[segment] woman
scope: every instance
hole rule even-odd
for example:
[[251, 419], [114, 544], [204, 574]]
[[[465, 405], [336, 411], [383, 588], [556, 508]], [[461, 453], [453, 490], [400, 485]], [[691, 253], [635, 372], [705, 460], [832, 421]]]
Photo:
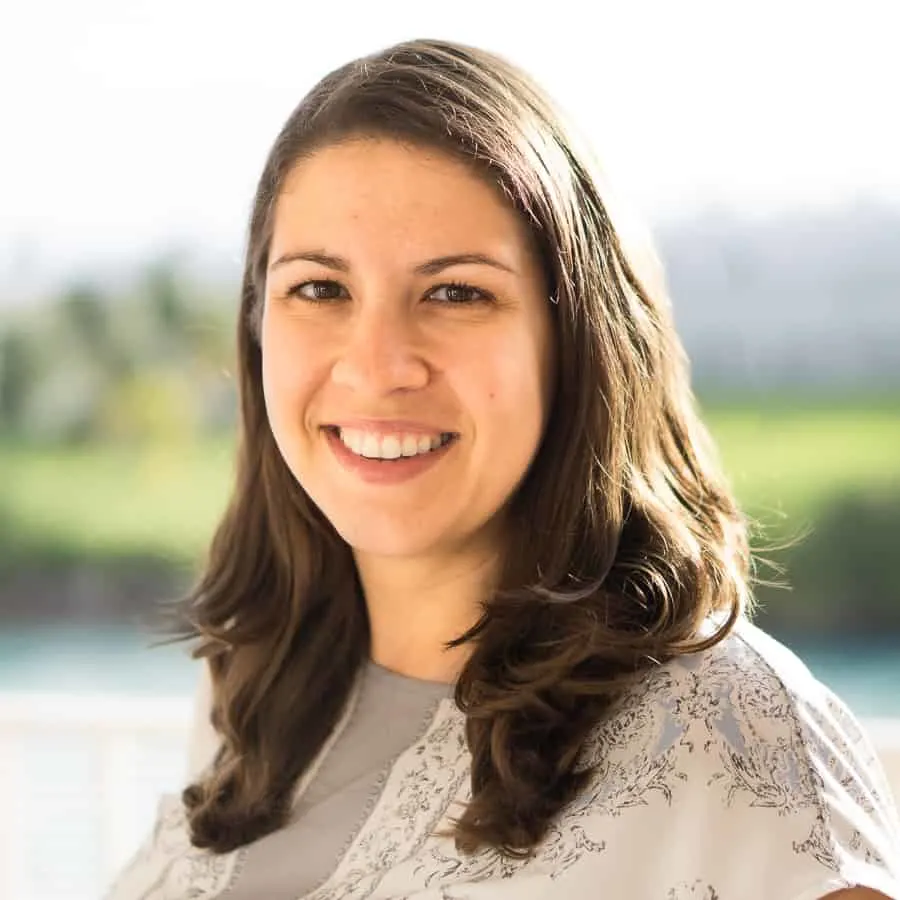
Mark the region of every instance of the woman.
[[181, 797], [164, 800], [153, 835], [112, 889], [113, 898], [517, 898], [736, 898], [900, 897], [900, 831], [882, 773], [854, 718], [791, 654], [749, 624], [747, 527], [716, 465], [690, 394], [687, 369], [658, 276], [648, 257], [628, 252], [599, 193], [599, 177], [543, 94], [524, 74], [492, 55], [449, 43], [417, 41], [353, 62], [319, 82], [287, 121], [266, 162], [251, 217], [238, 336], [242, 429], [236, 488], [187, 611], [209, 674], [209, 707], [201, 707], [195, 777]]

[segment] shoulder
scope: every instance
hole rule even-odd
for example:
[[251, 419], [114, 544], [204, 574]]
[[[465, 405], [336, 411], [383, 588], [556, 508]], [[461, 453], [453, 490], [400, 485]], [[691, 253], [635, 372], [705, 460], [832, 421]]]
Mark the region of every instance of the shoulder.
[[[794, 751], [798, 763], [807, 755], [806, 738], [815, 738], [815, 724], [827, 724], [871, 757], [862, 729], [844, 705], [815, 677], [795, 654], [744, 619], [726, 638], [707, 650], [678, 657], [652, 669], [620, 700], [610, 717], [599, 725], [593, 737], [597, 759], [614, 749], [609, 745], [613, 735], [626, 739], [632, 751], [644, 741], [659, 749], [679, 746], [686, 754], [693, 754], [701, 737], [701, 749], [744, 755], [777, 748]], [[665, 725], [662, 745], [656, 730]]]
[[896, 813], [886, 778], [868, 734], [846, 704], [811, 673], [805, 664], [789, 649], [745, 619], [740, 621], [729, 636], [707, 651], [673, 660], [660, 674], [662, 684], [654, 688], [651, 676], [643, 702], [668, 704], [685, 728], [701, 726], [709, 736], [711, 750], [745, 766], [755, 762], [760, 777], [770, 784], [781, 771], [786, 788], [782, 795], [786, 803], [806, 801], [819, 806], [824, 802], [823, 792], [833, 778], [838, 780], [858, 804], [885, 817], [885, 823], [897, 828]]
[[[655, 669], [625, 697], [614, 718], [641, 710], [651, 719], [665, 718], [673, 734], [704, 736], [704, 748], [734, 758], [750, 758], [764, 753], [769, 767], [779, 761], [797, 767], [792, 773], [791, 784], [812, 796], [817, 793], [819, 778], [811, 777], [824, 763], [835, 775], [841, 763], [861, 776], [881, 780], [882, 772], [876, 754], [864, 728], [842, 700], [814, 676], [793, 652], [746, 620], [741, 620], [726, 638], [707, 650], [677, 658]], [[878, 793], [888, 797], [886, 779]]]
[[634, 834], [656, 835], [684, 865], [682, 884], [714, 884], [718, 896], [730, 895], [729, 878], [757, 879], [764, 896], [817, 897], [857, 884], [878, 889], [888, 896], [900, 896], [900, 827], [883, 771], [865, 731], [847, 707], [788, 649], [745, 620], [715, 647], [656, 666], [622, 699], [611, 716], [598, 726], [585, 748], [584, 763], [596, 769], [591, 785], [573, 809], [609, 834], [613, 824], [618, 835], [628, 818], [642, 821]]

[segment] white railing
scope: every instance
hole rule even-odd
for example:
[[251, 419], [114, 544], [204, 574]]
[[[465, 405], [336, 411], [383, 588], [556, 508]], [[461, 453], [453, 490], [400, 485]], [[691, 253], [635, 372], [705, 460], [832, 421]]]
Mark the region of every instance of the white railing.
[[[148, 833], [160, 794], [178, 791], [185, 779], [191, 700], [169, 699], [0, 694], [0, 878], [0, 900], [96, 900]], [[886, 767], [896, 797], [900, 798], [900, 720], [870, 720], [865, 723]]]
[[5, 813], [0, 816], [0, 900], [97, 900], [149, 831], [160, 794], [178, 791], [186, 775], [186, 751], [191, 712], [191, 700], [118, 697], [94, 697], [0, 693], [0, 799]]

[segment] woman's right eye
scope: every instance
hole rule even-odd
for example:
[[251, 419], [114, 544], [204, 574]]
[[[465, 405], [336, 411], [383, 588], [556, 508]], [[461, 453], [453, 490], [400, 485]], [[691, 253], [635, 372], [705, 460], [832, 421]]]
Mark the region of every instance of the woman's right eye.
[[313, 303], [333, 301], [346, 298], [346, 293], [342, 285], [334, 281], [326, 280], [311, 280], [294, 285], [287, 292], [287, 296], [296, 297]]

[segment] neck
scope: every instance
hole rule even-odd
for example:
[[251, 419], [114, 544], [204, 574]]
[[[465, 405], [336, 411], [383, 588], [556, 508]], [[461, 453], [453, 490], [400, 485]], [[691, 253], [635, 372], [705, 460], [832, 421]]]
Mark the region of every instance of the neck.
[[497, 567], [497, 554], [473, 554], [442, 559], [427, 558], [405, 559], [374, 557], [358, 552], [354, 554], [368, 611], [371, 631], [371, 659], [386, 668], [409, 677], [451, 683], [455, 681], [471, 651], [469, 644], [448, 650], [442, 645], [463, 633], [477, 622], [482, 612], [481, 604], [488, 596], [495, 579]]

